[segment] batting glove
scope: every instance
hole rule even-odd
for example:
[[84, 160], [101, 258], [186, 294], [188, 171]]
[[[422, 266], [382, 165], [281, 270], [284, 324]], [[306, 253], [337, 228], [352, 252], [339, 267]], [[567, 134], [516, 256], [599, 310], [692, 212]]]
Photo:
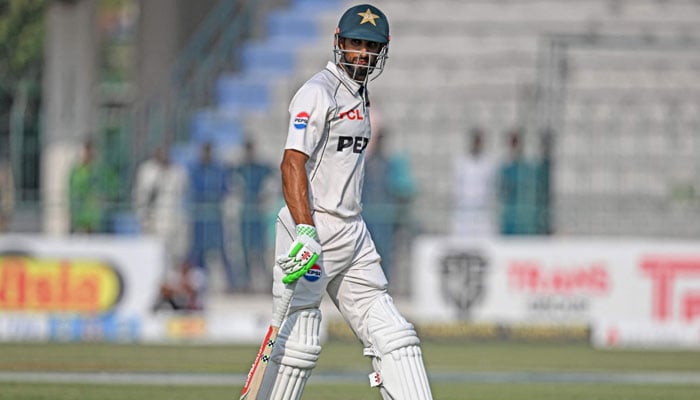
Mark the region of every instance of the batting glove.
[[321, 247], [315, 227], [308, 225], [300, 224], [296, 226], [296, 239], [292, 244], [287, 254], [279, 257], [276, 261], [277, 265], [282, 269], [285, 274], [283, 281], [284, 284], [289, 284], [296, 281], [308, 271], [316, 262], [321, 254]]

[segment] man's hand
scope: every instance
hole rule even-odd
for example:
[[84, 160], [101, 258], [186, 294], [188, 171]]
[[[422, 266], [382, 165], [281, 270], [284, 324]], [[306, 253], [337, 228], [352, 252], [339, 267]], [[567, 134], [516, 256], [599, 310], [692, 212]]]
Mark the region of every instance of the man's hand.
[[288, 284], [296, 281], [308, 271], [316, 262], [321, 254], [321, 246], [318, 241], [318, 237], [314, 226], [299, 224], [296, 228], [297, 238], [292, 244], [288, 253], [277, 258], [276, 262], [286, 275], [283, 279], [283, 283]]

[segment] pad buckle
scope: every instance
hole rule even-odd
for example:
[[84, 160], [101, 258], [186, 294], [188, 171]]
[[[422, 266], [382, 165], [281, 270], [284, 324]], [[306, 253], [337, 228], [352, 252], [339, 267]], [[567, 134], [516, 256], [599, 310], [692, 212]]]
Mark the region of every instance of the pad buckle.
[[372, 387], [376, 387], [381, 385], [383, 381], [379, 373], [380, 372], [373, 372], [369, 374], [370, 386]]

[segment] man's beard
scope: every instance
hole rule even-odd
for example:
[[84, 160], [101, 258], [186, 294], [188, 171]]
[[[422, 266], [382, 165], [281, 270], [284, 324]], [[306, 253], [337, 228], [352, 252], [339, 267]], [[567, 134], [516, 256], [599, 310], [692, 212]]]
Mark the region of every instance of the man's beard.
[[[347, 53], [343, 52], [343, 63], [341, 64], [344, 69], [352, 79], [363, 83], [374, 68], [371, 64], [369, 58], [365, 60], [368, 62], [365, 65], [359, 64], [352, 60], [348, 60]], [[359, 59], [354, 57], [355, 61]]]

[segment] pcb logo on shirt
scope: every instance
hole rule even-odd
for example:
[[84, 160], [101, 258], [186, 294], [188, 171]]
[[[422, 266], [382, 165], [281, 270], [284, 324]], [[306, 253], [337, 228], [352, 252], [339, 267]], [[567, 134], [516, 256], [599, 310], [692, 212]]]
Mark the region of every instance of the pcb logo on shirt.
[[307, 127], [310, 115], [306, 112], [299, 112], [295, 117], [293, 123], [294, 127], [299, 130], [305, 129]]

